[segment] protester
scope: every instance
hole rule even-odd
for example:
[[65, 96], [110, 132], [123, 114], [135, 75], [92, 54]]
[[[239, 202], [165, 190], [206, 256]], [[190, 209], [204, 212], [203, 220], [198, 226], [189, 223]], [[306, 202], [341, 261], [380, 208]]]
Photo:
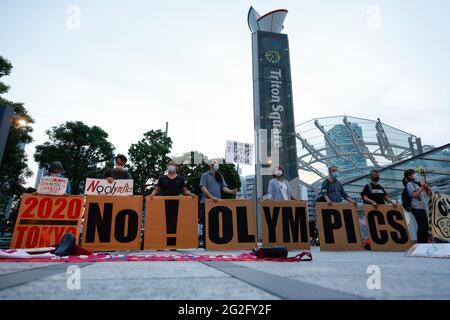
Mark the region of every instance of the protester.
[[380, 172], [374, 169], [370, 173], [370, 182], [365, 185], [361, 194], [364, 202], [365, 203], [374, 205], [375, 207], [379, 204], [385, 204], [386, 202], [391, 203], [394, 207], [398, 207], [396, 203], [390, 199], [382, 185], [379, 184], [380, 176]]
[[298, 198], [293, 194], [290, 186], [288, 182], [284, 178], [284, 168], [281, 166], [277, 166], [273, 173], [273, 179], [270, 180], [268, 184], [268, 200], [298, 200]]
[[157, 185], [153, 191], [151, 195], [154, 196], [158, 195], [163, 196], [178, 196], [181, 194], [188, 196], [195, 197], [195, 195], [188, 190], [186, 186], [185, 179], [181, 176], [176, 173], [176, 166], [173, 160], [169, 159], [167, 163], [167, 174], [159, 178]]
[[111, 183], [115, 180], [125, 180], [132, 179], [132, 178], [130, 174], [124, 167], [127, 161], [127, 158], [122, 154], [118, 154], [115, 158], [115, 166], [113, 169], [109, 169], [104, 172], [103, 178], [107, 180], [110, 184]]
[[[56, 177], [60, 177], [64, 178], [63, 174], [65, 173], [62, 163], [58, 161], [54, 161], [50, 164], [48, 176]], [[68, 182], [67, 185], [66, 190], [66, 194], [70, 194], [71, 192], [70, 182]]]
[[329, 174], [327, 177], [322, 183], [319, 195], [319, 201], [322, 199], [328, 203], [331, 206], [333, 202], [343, 202], [344, 199], [349, 202], [354, 204], [356, 206], [357, 203], [352, 199], [351, 199], [345, 191], [343, 186], [338, 179], [338, 171], [336, 166], [332, 166], [327, 169]]
[[406, 200], [402, 194], [403, 206], [410, 211], [413, 215], [417, 223], [417, 243], [428, 243], [429, 234], [428, 217], [425, 207], [425, 204], [421, 196], [431, 193], [429, 186], [425, 183], [416, 182], [417, 177], [416, 173], [413, 169], [409, 169], [404, 172], [403, 184], [405, 187], [404, 193], [407, 197]]
[[200, 187], [203, 194], [202, 195], [199, 209], [199, 222], [202, 226], [202, 237], [203, 241], [200, 245], [200, 247], [204, 247], [205, 231], [205, 200], [210, 199], [216, 202], [221, 198], [221, 192], [234, 195], [238, 192], [238, 189], [230, 190], [223, 176], [219, 171], [219, 164], [217, 160], [210, 160], [208, 166], [209, 166], [209, 170], [203, 173], [200, 180]]

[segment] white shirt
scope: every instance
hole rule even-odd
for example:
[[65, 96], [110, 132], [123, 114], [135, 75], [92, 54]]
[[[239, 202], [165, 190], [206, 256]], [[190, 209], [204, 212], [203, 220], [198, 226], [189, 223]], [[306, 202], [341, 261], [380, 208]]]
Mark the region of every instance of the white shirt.
[[281, 181], [277, 180], [277, 181], [280, 186], [281, 192], [284, 199], [285, 200], [291, 200], [289, 199], [288, 198], [288, 194], [287, 190], [288, 190], [286, 185], [284, 181]]

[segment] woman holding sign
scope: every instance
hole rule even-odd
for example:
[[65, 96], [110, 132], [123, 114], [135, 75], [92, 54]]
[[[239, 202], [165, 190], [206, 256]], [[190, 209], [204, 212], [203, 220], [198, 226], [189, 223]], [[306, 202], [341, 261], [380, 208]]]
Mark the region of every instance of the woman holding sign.
[[185, 179], [176, 173], [176, 165], [171, 158], [167, 163], [167, 174], [159, 178], [156, 188], [153, 191], [151, 195], [154, 196], [158, 195], [163, 196], [178, 196], [182, 194], [186, 196], [196, 197], [188, 190], [186, 186]]
[[268, 200], [298, 200], [298, 198], [293, 195], [291, 188], [288, 182], [284, 178], [284, 170], [282, 166], [279, 166], [275, 168], [273, 175], [273, 179], [270, 180], [268, 186]]
[[405, 194], [406, 198], [405, 201], [402, 193], [402, 200], [404, 208], [412, 213], [417, 223], [418, 230], [417, 231], [417, 243], [428, 243], [429, 231], [428, 221], [428, 217], [427, 213], [425, 209], [425, 203], [421, 197], [431, 193], [431, 190], [428, 185], [424, 182], [422, 183], [416, 182], [417, 177], [416, 173], [413, 169], [409, 169], [404, 172], [403, 186], [405, 186]]

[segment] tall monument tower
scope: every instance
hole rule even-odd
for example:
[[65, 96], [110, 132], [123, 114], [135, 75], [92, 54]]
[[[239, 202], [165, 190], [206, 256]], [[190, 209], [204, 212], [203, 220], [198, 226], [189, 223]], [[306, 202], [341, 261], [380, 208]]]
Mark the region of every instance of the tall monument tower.
[[279, 165], [284, 166], [285, 178], [290, 184], [295, 195], [299, 197], [299, 185], [297, 156], [291, 78], [289, 47], [287, 35], [281, 33], [287, 10], [281, 9], [270, 12], [262, 16], [251, 6], [248, 15], [248, 24], [252, 34], [253, 87], [255, 142], [256, 168], [255, 172], [256, 186], [256, 198], [261, 199], [263, 195], [267, 193], [268, 182], [272, 177], [273, 170]]

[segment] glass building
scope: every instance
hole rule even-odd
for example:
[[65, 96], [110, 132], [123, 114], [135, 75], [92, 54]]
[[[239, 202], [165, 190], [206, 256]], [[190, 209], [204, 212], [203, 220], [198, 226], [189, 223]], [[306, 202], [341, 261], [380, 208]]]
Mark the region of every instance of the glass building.
[[337, 166], [339, 171], [339, 180], [343, 183], [365, 176], [374, 168], [381, 169], [419, 155], [423, 153], [423, 148], [419, 137], [383, 123], [379, 120], [373, 120], [344, 116], [336, 116], [311, 120], [296, 126], [297, 148], [299, 168], [299, 177], [302, 184], [317, 191], [321, 182], [327, 175], [329, 166]]

